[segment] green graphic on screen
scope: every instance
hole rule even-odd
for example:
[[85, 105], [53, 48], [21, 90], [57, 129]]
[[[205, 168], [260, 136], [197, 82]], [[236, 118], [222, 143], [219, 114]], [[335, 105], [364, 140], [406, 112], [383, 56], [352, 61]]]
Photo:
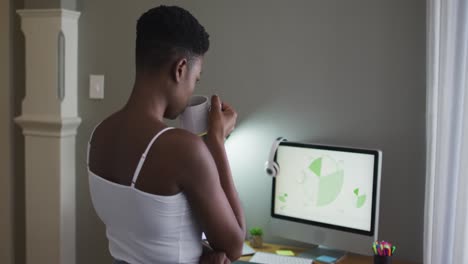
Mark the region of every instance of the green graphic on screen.
[[284, 210], [286, 208], [286, 204], [288, 195], [287, 193], [283, 193], [283, 194], [278, 196], [278, 199], [282, 204], [280, 208], [282, 210]]
[[355, 188], [357, 189], [353, 189], [355, 190], [353, 191], [357, 199], [356, 203], [356, 207], [359, 208], [361, 208], [365, 203], [366, 199], [366, 195], [364, 194], [359, 195], [359, 188]]
[[344, 170], [337, 161], [328, 156], [323, 156], [313, 160], [310, 164], [308, 168], [319, 179], [319, 183], [316, 204], [318, 207], [325, 206], [331, 203], [336, 200], [342, 190], [344, 178]]

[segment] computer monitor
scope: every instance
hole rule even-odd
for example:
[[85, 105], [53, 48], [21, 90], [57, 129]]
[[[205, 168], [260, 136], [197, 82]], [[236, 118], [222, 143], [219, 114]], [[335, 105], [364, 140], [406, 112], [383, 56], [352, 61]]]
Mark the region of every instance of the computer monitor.
[[275, 160], [279, 166], [279, 172], [273, 180], [272, 188], [271, 225], [273, 234], [288, 239], [300, 241], [321, 246], [310, 252], [310, 257], [316, 257], [325, 253], [320, 249], [329, 248], [367, 255], [372, 254], [372, 243], [377, 240], [378, 228], [380, 176], [382, 153], [378, 150], [374, 150], [311, 144], [284, 141], [280, 143], [275, 156]]

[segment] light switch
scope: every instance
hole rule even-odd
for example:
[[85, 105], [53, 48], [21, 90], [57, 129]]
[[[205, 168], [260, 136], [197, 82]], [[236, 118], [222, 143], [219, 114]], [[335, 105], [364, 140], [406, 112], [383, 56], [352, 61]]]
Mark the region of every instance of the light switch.
[[92, 99], [104, 99], [104, 75], [90, 75], [90, 76], [89, 97]]

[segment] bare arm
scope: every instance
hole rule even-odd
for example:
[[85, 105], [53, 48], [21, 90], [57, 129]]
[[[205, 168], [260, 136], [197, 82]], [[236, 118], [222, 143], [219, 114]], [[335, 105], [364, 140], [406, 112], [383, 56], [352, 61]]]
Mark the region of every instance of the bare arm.
[[[245, 223], [243, 211], [233, 182], [224, 146], [225, 129], [226, 120], [216, 120], [216, 118], [223, 118], [221, 107], [212, 106], [211, 120], [215, 122], [211, 124], [206, 144], [201, 138], [183, 130], [177, 130], [177, 138], [173, 144], [175, 155], [174, 159], [181, 163], [179, 178], [180, 187], [186, 195], [193, 211], [213, 250], [225, 253], [230, 260], [235, 260], [240, 257], [245, 236]], [[231, 115], [227, 120], [235, 121]], [[217, 113], [217, 117], [213, 119], [213, 113]], [[225, 131], [231, 132], [232, 128]]]
[[246, 231], [245, 219], [243, 210], [241, 206], [239, 197], [234, 184], [230, 167], [224, 145], [225, 138], [233, 131], [237, 116], [237, 114], [233, 108], [226, 103], [222, 104], [218, 96], [213, 96], [212, 101], [210, 115], [210, 129], [207, 135], [205, 142], [212, 155], [216, 165], [221, 183], [223, 189], [235, 215], [238, 223], [244, 235]]
[[222, 187], [216, 164], [206, 144], [199, 137], [184, 131], [177, 131], [177, 133], [186, 133], [190, 135], [181, 136], [177, 142], [174, 142], [174, 146], [177, 150], [178, 156], [173, 158], [179, 161], [180, 167], [179, 181], [181, 189], [185, 193], [194, 214], [206, 236], [212, 249], [219, 252], [224, 252], [229, 259], [234, 260], [240, 257], [242, 249], [242, 244], [245, 236], [244, 229], [239, 225], [235, 211]]
[[224, 146], [224, 141], [214, 138], [207, 137], [206, 143], [214, 159], [219, 175], [221, 185], [224, 192], [235, 215], [240, 229], [245, 236], [245, 219], [243, 210], [240, 203], [240, 200], [233, 181], [231, 172], [227, 157]]

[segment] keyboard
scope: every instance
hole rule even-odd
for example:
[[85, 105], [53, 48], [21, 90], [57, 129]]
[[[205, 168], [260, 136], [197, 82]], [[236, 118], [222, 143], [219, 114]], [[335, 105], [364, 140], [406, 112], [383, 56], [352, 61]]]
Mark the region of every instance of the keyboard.
[[258, 252], [256, 252], [250, 260], [250, 262], [266, 264], [311, 264], [313, 260], [304, 258], [288, 256], [284, 256], [270, 253]]

